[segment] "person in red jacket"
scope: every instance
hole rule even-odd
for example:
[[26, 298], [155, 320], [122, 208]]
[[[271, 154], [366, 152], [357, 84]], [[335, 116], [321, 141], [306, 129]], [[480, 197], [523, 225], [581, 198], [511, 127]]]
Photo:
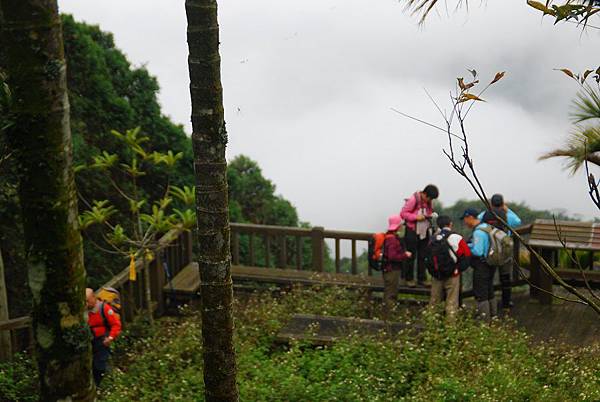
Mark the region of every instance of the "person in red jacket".
[[121, 331], [121, 322], [118, 315], [109, 304], [98, 299], [92, 288], [86, 288], [86, 302], [88, 310], [88, 324], [92, 332], [93, 372], [94, 380], [97, 386], [99, 386], [104, 375], [108, 368], [108, 359], [110, 355], [110, 344], [117, 338]]
[[383, 248], [383, 254], [384, 258], [383, 267], [384, 295], [385, 311], [386, 317], [395, 305], [396, 301], [400, 277], [403, 266], [403, 262], [411, 257], [411, 252], [407, 251], [404, 245], [404, 241], [401, 234], [403, 228], [402, 219], [399, 215], [394, 215], [388, 218], [388, 229], [386, 233]]

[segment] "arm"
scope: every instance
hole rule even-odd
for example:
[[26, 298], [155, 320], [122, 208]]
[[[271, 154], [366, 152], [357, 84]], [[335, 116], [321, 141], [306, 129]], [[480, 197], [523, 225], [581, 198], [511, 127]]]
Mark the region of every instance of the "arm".
[[521, 225], [522, 221], [517, 214], [512, 211], [511, 209], [507, 209], [506, 213], [507, 217], [507, 222], [510, 228], [514, 228]]
[[486, 257], [486, 253], [488, 248], [488, 234], [478, 229], [473, 232], [473, 241], [469, 247], [472, 255], [479, 257]]
[[105, 312], [106, 319], [110, 328], [109, 337], [114, 339], [120, 334], [121, 330], [121, 322], [119, 317], [110, 306], [106, 303]]
[[407, 199], [401, 211], [400, 215], [404, 220], [412, 222], [416, 222], [417, 220], [418, 213], [415, 213], [416, 208], [417, 204], [416, 196], [414, 195]]
[[471, 251], [468, 246], [464, 239], [461, 238], [458, 244], [458, 248], [456, 252], [456, 254], [459, 258], [464, 257], [470, 257], [471, 255]]

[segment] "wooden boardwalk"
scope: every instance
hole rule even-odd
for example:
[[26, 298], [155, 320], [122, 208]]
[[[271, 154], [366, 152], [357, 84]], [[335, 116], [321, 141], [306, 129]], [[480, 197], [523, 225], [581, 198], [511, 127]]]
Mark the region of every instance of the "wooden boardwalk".
[[[291, 269], [252, 267], [235, 265], [231, 267], [232, 278], [235, 284], [246, 282], [268, 283], [285, 286], [291, 286], [297, 284], [312, 286], [316, 285], [327, 286], [339, 286], [370, 291], [383, 291], [383, 281], [380, 274], [372, 276], [308, 271], [302, 271]], [[196, 296], [200, 289], [200, 279], [197, 263], [191, 263], [182, 270], [171, 282], [165, 285], [164, 291], [167, 295], [180, 300]], [[399, 293], [425, 296], [429, 294], [429, 289], [420, 287], [400, 287]]]

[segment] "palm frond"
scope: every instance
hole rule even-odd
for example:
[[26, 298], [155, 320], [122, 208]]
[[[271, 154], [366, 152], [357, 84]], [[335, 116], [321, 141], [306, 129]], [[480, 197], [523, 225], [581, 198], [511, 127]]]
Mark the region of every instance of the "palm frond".
[[600, 91], [586, 84], [583, 89], [583, 90], [578, 93], [576, 99], [572, 102], [575, 109], [571, 116], [575, 124], [592, 119], [600, 119]]
[[566, 164], [566, 168], [570, 170], [570, 174], [575, 174], [583, 165], [586, 160], [589, 162], [600, 166], [600, 126], [588, 127], [577, 126], [575, 130], [570, 135], [564, 147], [553, 150], [539, 157], [539, 160], [546, 160], [551, 158], [560, 157], [567, 158]]
[[[406, 0], [407, 9], [414, 15], [420, 14], [421, 16], [419, 23], [422, 25], [429, 14], [431, 12], [438, 2], [438, 0]], [[468, 0], [457, 0], [456, 5], [456, 9], [460, 8], [464, 3], [468, 7]]]

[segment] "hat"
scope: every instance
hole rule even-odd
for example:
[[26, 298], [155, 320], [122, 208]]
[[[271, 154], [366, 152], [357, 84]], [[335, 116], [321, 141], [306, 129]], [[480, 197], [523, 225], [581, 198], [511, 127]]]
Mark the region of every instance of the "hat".
[[479, 214], [479, 213], [476, 209], [472, 208], [467, 208], [463, 213], [460, 219], [462, 220], [468, 216], [474, 217], [476, 218]]
[[400, 215], [393, 215], [388, 218], [388, 231], [397, 231], [403, 223], [401, 218]]
[[503, 196], [500, 194], [494, 194], [491, 198], [491, 202], [492, 206], [497, 207], [501, 207], [504, 203]]

